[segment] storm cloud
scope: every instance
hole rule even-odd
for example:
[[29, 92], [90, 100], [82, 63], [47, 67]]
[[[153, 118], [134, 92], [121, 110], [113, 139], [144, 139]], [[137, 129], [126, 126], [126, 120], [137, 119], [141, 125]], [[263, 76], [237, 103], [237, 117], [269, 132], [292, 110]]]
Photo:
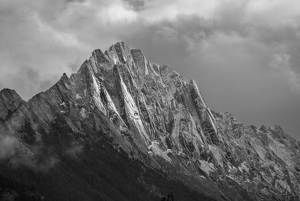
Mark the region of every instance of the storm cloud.
[[142, 49], [149, 61], [161, 64], [167, 64], [188, 79], [195, 79], [199, 86], [209, 107], [216, 111], [229, 111], [241, 121], [247, 124], [266, 125], [280, 124], [284, 130], [295, 138], [300, 139], [300, 120], [299, 116], [300, 108], [300, 2], [296, 0], [213, 0], [209, 1], [199, 0], [82, 0], [41, 0], [37, 2], [32, 0], [25, 1], [19, 0], [12, 1], [0, 0], [0, 59], [1, 63], [0, 88], [13, 88], [26, 100], [41, 90], [45, 90], [55, 83], [64, 72], [70, 74], [76, 71], [84, 60], [89, 57], [92, 51], [97, 48], [106, 49], [117, 41], [125, 41], [130, 47]]

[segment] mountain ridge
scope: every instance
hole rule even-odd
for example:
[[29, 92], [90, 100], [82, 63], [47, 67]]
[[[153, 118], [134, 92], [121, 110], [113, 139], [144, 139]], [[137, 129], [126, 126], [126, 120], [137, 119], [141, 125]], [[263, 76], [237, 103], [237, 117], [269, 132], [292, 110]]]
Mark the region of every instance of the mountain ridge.
[[66, 144], [80, 146], [99, 137], [97, 133], [101, 132], [111, 137], [115, 148], [124, 150], [132, 158], [141, 161], [150, 167], [168, 172], [173, 178], [180, 179], [188, 186], [197, 191], [211, 196], [217, 200], [299, 200], [300, 162], [300, 143], [286, 134], [279, 126], [263, 127], [258, 129], [254, 126], [248, 126], [239, 122], [229, 113], [225, 112], [217, 113], [208, 108], [198, 87], [194, 80], [187, 82], [185, 78], [166, 65], [160, 66], [147, 61], [142, 51], [138, 49], [131, 49], [123, 42], [119, 42], [103, 52], [99, 49], [94, 50], [91, 57], [83, 62], [78, 71], [69, 77], [64, 73], [60, 80], [49, 89], [34, 96], [26, 102], [21, 99], [15, 91], [6, 89], [0, 92], [0, 111], [1, 119], [0, 123], [15, 139], [20, 139], [18, 149], [34, 159], [38, 154], [32, 150], [32, 146], [39, 146], [44, 143], [55, 127], [61, 137], [67, 136]]

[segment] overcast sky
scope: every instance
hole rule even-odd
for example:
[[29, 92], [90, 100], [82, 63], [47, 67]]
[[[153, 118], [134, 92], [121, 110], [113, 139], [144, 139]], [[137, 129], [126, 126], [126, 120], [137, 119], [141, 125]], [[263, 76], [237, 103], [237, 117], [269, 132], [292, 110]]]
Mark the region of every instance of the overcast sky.
[[0, 88], [14, 88], [26, 101], [35, 94], [52, 86], [65, 71], [69, 75], [77, 70], [83, 61], [90, 57], [92, 51], [97, 48], [104, 50], [118, 41], [124, 41], [132, 48], [138, 48], [142, 50], [149, 61], [161, 64], [167, 64], [188, 79], [195, 79], [209, 107], [218, 112], [227, 111], [233, 114], [239, 121], [257, 126], [278, 124], [289, 134], [299, 140], [300, 134], [300, 0], [294, 0], [111, 0], [0, 0]]

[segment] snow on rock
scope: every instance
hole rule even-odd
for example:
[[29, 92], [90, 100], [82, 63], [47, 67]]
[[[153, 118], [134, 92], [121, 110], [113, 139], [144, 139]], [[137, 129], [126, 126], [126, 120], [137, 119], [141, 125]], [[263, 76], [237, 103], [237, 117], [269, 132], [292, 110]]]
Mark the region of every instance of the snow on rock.
[[79, 100], [77, 99], [82, 99], [82, 97], [78, 94], [76, 94], [76, 99]]
[[242, 172], [247, 172], [249, 175], [249, 167], [248, 169], [247, 165], [245, 161], [237, 168]]
[[86, 110], [84, 109], [86, 108], [82, 108], [80, 111], [80, 113], [83, 118], [87, 118], [88, 115]]
[[63, 102], [59, 105], [66, 107], [66, 103], [64, 102]]
[[155, 155], [159, 156], [166, 160], [166, 161], [170, 163], [173, 161], [171, 159], [167, 154], [171, 151], [167, 152], [169, 151], [164, 151], [159, 147], [159, 143], [158, 142], [154, 140], [155, 141], [152, 141], [151, 145], [148, 146], [148, 150], [150, 150], [150, 153], [148, 152], [150, 155], [151, 153], [151, 152]]
[[215, 170], [214, 164], [208, 162], [203, 160], [199, 160], [200, 164], [200, 166], [201, 170], [202, 170], [209, 176], [211, 172], [214, 172]]

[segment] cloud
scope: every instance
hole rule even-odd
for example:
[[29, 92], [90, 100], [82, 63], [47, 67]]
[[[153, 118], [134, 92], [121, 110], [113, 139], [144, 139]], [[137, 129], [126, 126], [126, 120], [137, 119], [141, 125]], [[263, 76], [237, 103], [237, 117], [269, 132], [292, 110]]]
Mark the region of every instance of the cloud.
[[293, 22], [299, 15], [299, 10], [300, 2], [295, 0], [285, 0], [287, 1], [275, 0], [271, 1], [267, 0], [253, 0], [248, 2], [247, 15], [250, 20], [255, 21], [257, 22], [255, 23], [261, 23], [266, 24], [269, 26], [276, 26], [288, 23], [293, 23]]
[[179, 15], [192, 15], [196, 14], [202, 17], [206, 17], [207, 18], [212, 17], [215, 8], [220, 1], [216, 0], [207, 1], [203, 0], [184, 0], [186, 1], [178, 0], [143, 0], [145, 1], [128, 0], [129, 3], [135, 7], [139, 8], [138, 11], [139, 15], [153, 23], [162, 20], [166, 19], [171, 20], [175, 19]]
[[39, 32], [50, 40], [52, 40], [50, 42], [58, 43], [59, 44], [64, 46], [68, 48], [87, 48], [84, 43], [80, 42], [74, 34], [69, 33], [61, 31], [56, 29], [46, 22], [44, 22], [37, 14], [33, 14], [35, 15], [32, 15], [32, 19], [36, 24]]
[[[278, 10], [267, 9], [273, 6], [279, 9], [281, 2], [273, 1], [277, 5], [272, 5], [272, 1], [267, 1], [261, 5], [256, 5], [258, 1], [223, 1], [215, 6], [214, 12], [211, 16], [205, 17], [200, 14], [178, 14], [172, 18], [161, 18], [154, 23], [139, 25], [143, 28], [135, 28], [133, 33], [121, 35], [123, 39], [134, 46], [142, 49], [149, 60], [163, 64], [167, 64], [186, 77], [195, 79], [199, 85], [210, 107], [218, 111], [223, 110], [230, 111], [242, 121], [258, 125], [263, 122], [267, 124], [281, 124], [287, 132], [298, 138], [297, 134], [299, 129], [296, 112], [291, 111], [286, 105], [300, 112], [298, 104], [294, 100], [299, 99], [299, 58], [300, 48], [299, 31], [299, 16], [296, 11], [300, 7], [293, 7], [298, 3], [294, 2], [283, 5], [285, 8], [292, 7], [293, 12], [280, 13], [281, 20], [270, 17], [277, 15]], [[275, 55], [289, 55], [288, 63], [277, 63], [277, 68], [270, 67]], [[268, 11], [268, 15], [264, 15], [264, 11]]]
[[[294, 100], [299, 99], [300, 27], [300, 4], [298, 0], [210, 0], [97, 0], [68, 0], [12, 1], [0, 0], [0, 60], [1, 64], [0, 87], [14, 88], [26, 100], [40, 91], [45, 90], [55, 83], [64, 72], [70, 74], [77, 70], [82, 62], [89, 57], [92, 51], [97, 48], [106, 49], [112, 44], [121, 40], [126, 42], [132, 47], [142, 49], [148, 60], [162, 64], [167, 64], [189, 79], [193, 78], [198, 83], [211, 107], [216, 110], [226, 110], [238, 115], [243, 121], [251, 123], [265, 123], [272, 122], [294, 128], [289, 132], [295, 132], [300, 129], [292, 119], [297, 117], [285, 106], [287, 102], [291, 107], [299, 108]], [[279, 55], [289, 55], [285, 62], [280, 62], [276, 60]], [[283, 113], [291, 118], [289, 122], [280, 117]]]
[[16, 154], [16, 149], [18, 142], [16, 139], [10, 136], [4, 136], [0, 135], [0, 159], [6, 159], [11, 157]]
[[16, 168], [21, 166], [25, 166], [35, 171], [44, 172], [46, 172], [53, 168], [60, 162], [59, 158], [53, 155], [45, 157], [42, 161], [35, 161], [31, 158], [29, 156], [23, 155], [19, 155], [16, 157], [11, 157], [8, 162]]
[[[73, 63], [79, 59], [83, 61], [89, 56], [93, 49], [106, 47], [114, 43], [118, 38], [116, 34], [128, 24], [134, 23], [137, 19], [137, 14], [129, 4], [119, 0], [110, 1], [106, 0], [97, 1], [93, 0], [79, 1], [70, 1], [58, 0], [52, 1], [46, 0], [42, 0], [38, 2], [32, 1], [1, 1], [0, 2], [0, 60], [1, 62], [0, 87], [4, 87], [15, 88], [20, 94], [26, 100], [41, 90], [40, 86], [45, 90], [55, 83], [64, 71], [69, 74], [73, 73], [68, 66], [69, 63]], [[23, 80], [23, 75], [19, 73], [24, 66], [29, 67], [35, 71], [37, 71], [41, 81], [45, 83], [32, 88], [26, 81], [22, 84], [16, 80]], [[32, 90], [25, 90], [29, 88]]]
[[0, 126], [0, 159], [7, 159], [15, 155], [17, 150], [18, 142], [18, 140], [14, 137], [1, 125]]
[[71, 147], [65, 151], [65, 155], [66, 154], [69, 156], [73, 158], [78, 158], [78, 155], [81, 154], [84, 148], [84, 146], [82, 145], [75, 145]]
[[276, 70], [285, 77], [292, 90], [295, 90], [300, 93], [300, 75], [298, 74], [291, 68], [290, 63], [291, 56], [287, 54], [276, 54], [272, 57], [274, 58], [271, 60], [270, 66]]
[[[6, 160], [15, 167], [26, 166], [36, 171], [47, 171], [50, 169], [55, 167], [60, 161], [59, 159], [53, 151], [51, 147], [43, 147], [40, 145], [30, 145], [30, 149], [23, 144], [18, 138], [13, 136], [11, 132], [0, 125], [0, 160]], [[73, 152], [76, 154], [79, 152]]]

